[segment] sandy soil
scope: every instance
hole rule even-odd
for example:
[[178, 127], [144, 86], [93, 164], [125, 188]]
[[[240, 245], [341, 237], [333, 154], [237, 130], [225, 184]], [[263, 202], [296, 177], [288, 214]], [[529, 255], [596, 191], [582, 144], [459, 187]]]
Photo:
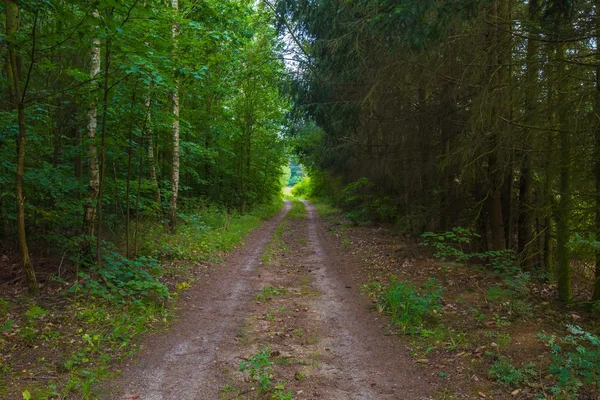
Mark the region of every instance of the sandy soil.
[[[312, 205], [306, 201], [306, 215], [287, 216], [292, 204], [288, 202], [282, 212], [251, 235], [244, 246], [230, 256], [226, 262], [213, 269], [209, 280], [186, 292], [187, 296], [180, 304], [179, 318], [168, 331], [146, 339], [140, 353], [123, 367], [123, 374], [106, 389], [106, 399], [129, 399], [158, 400], [276, 398], [277, 394], [288, 393], [295, 399], [319, 398], [328, 400], [345, 399], [428, 399], [439, 388], [437, 382], [423, 367], [415, 364], [406, 348], [394, 336], [386, 335], [384, 319], [370, 309], [370, 301], [360, 294], [357, 270], [362, 267], [352, 255], [344, 252], [334, 243]], [[267, 393], [260, 391], [257, 383], [239, 368], [240, 361], [248, 360], [262, 349], [270, 354], [272, 390]]]

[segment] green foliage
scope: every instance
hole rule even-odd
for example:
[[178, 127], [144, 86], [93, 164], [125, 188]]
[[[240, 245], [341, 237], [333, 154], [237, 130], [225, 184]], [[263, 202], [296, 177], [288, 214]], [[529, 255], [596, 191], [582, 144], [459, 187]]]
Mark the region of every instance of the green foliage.
[[104, 255], [103, 267], [99, 270], [94, 267], [90, 271], [80, 272], [79, 281], [68, 290], [73, 293], [82, 293], [112, 301], [112, 302], [139, 301], [143, 299], [164, 300], [169, 298], [168, 288], [163, 284], [159, 280], [163, 271], [161, 264], [155, 258], [147, 257], [139, 257], [135, 259], [128, 259], [115, 252], [111, 252]]
[[294, 197], [305, 198], [310, 198], [312, 194], [312, 190], [311, 181], [310, 177], [305, 177], [297, 183], [292, 187], [291, 193]]
[[426, 232], [421, 235], [422, 240], [420, 245], [430, 247], [435, 250], [434, 257], [443, 261], [451, 261], [461, 263], [466, 262], [470, 257], [465, 252], [464, 246], [471, 243], [473, 239], [480, 236], [471, 231], [471, 230], [459, 227], [455, 227], [450, 231], [440, 233]]
[[278, 289], [270, 286], [265, 286], [261, 291], [254, 296], [254, 299], [258, 301], [268, 301], [272, 299], [274, 297], [279, 295], [283, 293], [283, 290]]
[[497, 381], [513, 387], [517, 387], [527, 383], [530, 380], [534, 379], [537, 375], [534, 363], [527, 364], [520, 368], [515, 367], [509, 358], [501, 356], [494, 362], [488, 372], [488, 375]]
[[442, 293], [441, 288], [435, 278], [428, 280], [420, 290], [406, 281], [400, 281], [393, 275], [388, 286], [384, 286], [378, 283], [372, 283], [363, 287], [364, 291], [376, 300], [378, 309], [390, 317], [390, 322], [394, 325], [404, 334], [412, 334], [419, 333], [427, 319], [433, 318], [438, 311], [441, 310], [441, 297]]
[[285, 385], [282, 383], [273, 381], [274, 371], [272, 367], [275, 363], [270, 359], [271, 353], [269, 347], [263, 347], [260, 352], [248, 358], [248, 360], [240, 362], [239, 370], [248, 373], [251, 380], [257, 383], [258, 388], [257, 389], [258, 393], [264, 395], [270, 395], [272, 399], [285, 400], [293, 400], [292, 393], [285, 391]]
[[576, 398], [580, 389], [586, 386], [600, 388], [600, 337], [591, 333], [587, 332], [576, 326], [568, 325], [570, 334], [562, 338], [540, 334], [539, 337], [547, 341], [551, 354], [550, 372], [556, 380], [550, 391], [559, 400]]
[[225, 208], [214, 205], [198, 209], [185, 210], [180, 215], [182, 221], [174, 234], [170, 233], [167, 228], [161, 225], [151, 225], [143, 234], [141, 240], [143, 252], [152, 254], [159, 259], [185, 259], [189, 260], [204, 259], [214, 257], [221, 252], [230, 250], [265, 219], [271, 217], [281, 210], [283, 202], [279, 197], [269, 202], [254, 207], [245, 214], [241, 214], [235, 211], [228, 212]]
[[367, 178], [363, 177], [347, 185], [342, 191], [342, 207], [347, 210], [346, 217], [352, 222], [357, 225], [367, 225], [371, 223], [380, 221], [393, 222], [397, 216], [396, 211], [392, 205], [388, 197], [378, 197], [373, 194], [373, 185]]
[[468, 251], [468, 245], [480, 236], [468, 229], [456, 227], [450, 231], [441, 233], [426, 232], [421, 235], [422, 240], [420, 245], [430, 247], [434, 249], [434, 257], [443, 261], [455, 263], [462, 265], [473, 264], [477, 265], [482, 264], [499, 276], [503, 278], [504, 284], [510, 288], [514, 294], [526, 294], [528, 291], [528, 286], [531, 278], [530, 274], [523, 271], [516, 265], [516, 255], [514, 251], [510, 250], [475, 252]]

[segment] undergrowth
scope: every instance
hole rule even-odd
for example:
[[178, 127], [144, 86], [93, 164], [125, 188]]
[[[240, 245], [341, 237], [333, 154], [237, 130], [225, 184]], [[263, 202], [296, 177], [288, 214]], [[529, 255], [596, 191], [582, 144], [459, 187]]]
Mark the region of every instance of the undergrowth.
[[[142, 256], [128, 259], [107, 244], [104, 251], [102, 268], [82, 266], [74, 283], [57, 279], [59, 285], [66, 288], [62, 295], [68, 304], [47, 309], [31, 300], [0, 301], [0, 343], [4, 349], [18, 348], [21, 355], [35, 362], [24, 365], [4, 351], [0, 351], [0, 397], [18, 397], [35, 399], [66, 398], [75, 395], [84, 399], [102, 398], [98, 383], [114, 375], [114, 364], [136, 351], [140, 335], [167, 325], [172, 315], [170, 304], [180, 292], [190, 287], [191, 274], [178, 275], [165, 266], [176, 260], [214, 259], [220, 253], [231, 249], [264, 219], [272, 216], [281, 208], [282, 200], [273, 203], [257, 208], [247, 214], [229, 214], [224, 210], [212, 207], [181, 215], [182, 220], [175, 234], [169, 234], [164, 227], [149, 228], [140, 238]], [[25, 378], [37, 375], [51, 375], [52, 379], [32, 380]], [[168, 285], [162, 278], [167, 275], [176, 279]], [[23, 301], [30, 302], [25, 311], [21, 311]]]
[[280, 382], [274, 381], [274, 371], [272, 367], [275, 363], [271, 359], [271, 350], [267, 347], [263, 347], [259, 352], [249, 357], [247, 361], [242, 361], [239, 366], [240, 371], [248, 373], [249, 379], [257, 385], [257, 392], [260, 398], [282, 400], [293, 400], [292, 392], [286, 390], [286, 386], [284, 382]]
[[437, 281], [433, 278], [429, 280], [419, 289], [408, 282], [404, 281], [399, 281], [396, 276], [392, 276], [388, 285], [383, 285], [377, 282], [373, 282], [363, 286], [363, 293], [367, 294], [375, 300], [378, 310], [390, 317], [390, 323], [397, 327], [402, 334], [414, 334], [419, 333], [428, 319], [433, 319], [435, 315], [441, 308], [441, 297], [442, 291], [440, 286]]

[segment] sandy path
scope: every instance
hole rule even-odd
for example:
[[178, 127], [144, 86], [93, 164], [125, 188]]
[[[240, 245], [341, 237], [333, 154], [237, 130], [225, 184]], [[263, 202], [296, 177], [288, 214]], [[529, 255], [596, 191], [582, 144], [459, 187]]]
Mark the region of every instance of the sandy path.
[[219, 383], [211, 379], [211, 365], [225, 332], [234, 329], [245, 316], [244, 308], [250, 300], [258, 280], [253, 270], [259, 265], [261, 257], [276, 227], [283, 219], [292, 205], [287, 201], [283, 210], [275, 217], [250, 235], [243, 248], [228, 259], [224, 267], [217, 270], [209, 287], [197, 287], [187, 292], [189, 299], [182, 304], [178, 320], [169, 331], [147, 339], [141, 351], [130, 364], [123, 368], [122, 376], [114, 384], [106, 398], [110, 399], [122, 397], [128, 394], [139, 395], [142, 400], [181, 400], [218, 399]]
[[[166, 333], [147, 339], [142, 351], [124, 370], [108, 398], [116, 399], [128, 394], [139, 395], [141, 400], [234, 399], [257, 398], [255, 389], [237, 369], [240, 361], [262, 348], [269, 348], [276, 358], [283, 354], [290, 358], [284, 363], [275, 363], [277, 378], [296, 399], [320, 398], [328, 400], [359, 399], [429, 399], [437, 385], [433, 379], [411, 359], [407, 350], [392, 336], [385, 336], [378, 326], [385, 324], [379, 315], [369, 310], [369, 300], [360, 294], [355, 277], [359, 265], [340, 249], [324, 227], [312, 205], [305, 201], [306, 218], [286, 218], [290, 204], [276, 217], [251, 235], [244, 247], [234, 254], [216, 273], [209, 285], [191, 290], [178, 322]], [[278, 225], [284, 223], [277, 241], [280, 250], [275, 252], [273, 266], [263, 266], [261, 259]], [[283, 294], [267, 301], [255, 301], [252, 296], [267, 285], [282, 289]], [[235, 393], [223, 394], [220, 390], [226, 386], [237, 388]], [[309, 340], [291, 332], [311, 332]], [[240, 329], [250, 332], [240, 340]], [[299, 380], [298, 372], [306, 376]]]

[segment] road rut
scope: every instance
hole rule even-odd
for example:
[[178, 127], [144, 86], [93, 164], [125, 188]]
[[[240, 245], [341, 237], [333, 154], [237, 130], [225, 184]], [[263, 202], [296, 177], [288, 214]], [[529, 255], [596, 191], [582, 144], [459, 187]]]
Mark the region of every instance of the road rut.
[[[412, 360], [407, 349], [393, 336], [386, 336], [380, 328], [385, 322], [378, 314], [369, 310], [369, 300], [359, 294], [356, 271], [361, 267], [328, 233], [312, 204], [304, 202], [305, 211], [299, 216], [287, 216], [292, 204], [287, 201], [284, 210], [249, 237], [246, 244], [217, 269], [210, 285], [188, 291], [189, 298], [179, 319], [169, 331], [147, 339], [140, 354], [125, 367], [122, 375], [111, 388], [111, 399], [133, 396], [142, 400], [176, 400], [274, 398], [274, 393], [292, 395], [294, 399], [322, 398], [327, 400], [360, 399], [402, 399], [419, 400], [430, 399], [437, 386], [436, 381]], [[268, 349], [273, 359], [272, 385], [282, 388], [261, 396], [260, 388], [238, 369], [241, 360], [246, 360], [261, 349]], [[277, 288], [272, 298], [257, 299], [252, 296], [268, 288]]]

